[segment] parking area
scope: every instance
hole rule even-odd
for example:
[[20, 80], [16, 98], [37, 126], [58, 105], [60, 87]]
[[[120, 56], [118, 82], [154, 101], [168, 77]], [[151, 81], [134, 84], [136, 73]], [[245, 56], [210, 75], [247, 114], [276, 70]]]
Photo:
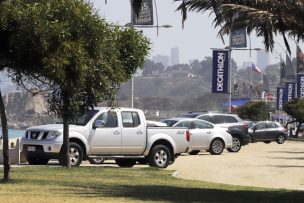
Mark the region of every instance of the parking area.
[[253, 143], [244, 147], [237, 153], [230, 153], [226, 151], [221, 155], [217, 156], [211, 155], [206, 152], [202, 152], [199, 154], [194, 156], [188, 155], [183, 155], [178, 158], [175, 163], [169, 166], [168, 169], [177, 171], [177, 176], [181, 178], [196, 180], [201, 180], [211, 182], [236, 185], [251, 186], [274, 188], [279, 188], [304, 190], [304, 142], [288, 141], [280, 145], [275, 142], [268, 144], [261, 142], [257, 143]]

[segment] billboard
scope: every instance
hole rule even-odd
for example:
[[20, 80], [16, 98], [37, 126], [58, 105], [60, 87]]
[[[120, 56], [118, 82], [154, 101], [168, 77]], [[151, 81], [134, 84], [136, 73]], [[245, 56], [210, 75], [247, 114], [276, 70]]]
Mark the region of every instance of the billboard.
[[153, 4], [152, 0], [142, 0], [141, 7], [137, 15], [134, 11], [135, 10], [132, 10], [133, 14], [133, 21], [134, 25], [153, 25]]
[[228, 93], [228, 79], [229, 81], [228, 74], [228, 66], [229, 62], [228, 61], [228, 57], [229, 51], [227, 50], [214, 50], [213, 53], [213, 64], [212, 83], [212, 93]]
[[247, 47], [246, 34], [246, 28], [241, 28], [233, 30], [231, 32], [231, 47], [242, 48]]
[[284, 100], [285, 95], [284, 97], [285, 90], [284, 87], [277, 87], [277, 93], [276, 98], [277, 96], [276, 109], [279, 110], [283, 110]]

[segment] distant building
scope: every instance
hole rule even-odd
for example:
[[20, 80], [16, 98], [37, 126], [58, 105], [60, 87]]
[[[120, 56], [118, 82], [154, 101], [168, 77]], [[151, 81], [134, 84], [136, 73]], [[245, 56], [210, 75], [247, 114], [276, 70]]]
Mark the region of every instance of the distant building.
[[257, 51], [257, 65], [262, 71], [270, 64], [270, 60], [269, 53], [264, 50], [259, 50], [261, 51]]
[[181, 63], [179, 61], [180, 54], [179, 51], [179, 48], [178, 47], [175, 47], [171, 48], [171, 66]]
[[153, 59], [154, 63], [161, 63], [163, 64], [165, 68], [167, 68], [169, 64], [169, 57], [164, 55], [161, 55], [157, 54], [159, 55], [153, 56]]

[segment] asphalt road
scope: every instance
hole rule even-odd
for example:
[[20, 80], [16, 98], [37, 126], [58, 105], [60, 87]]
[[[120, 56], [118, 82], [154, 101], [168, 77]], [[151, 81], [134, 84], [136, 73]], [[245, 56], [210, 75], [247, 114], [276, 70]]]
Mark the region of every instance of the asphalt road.
[[168, 169], [177, 171], [177, 176], [181, 178], [228, 184], [235, 185], [252, 186], [272, 188], [282, 188], [289, 189], [304, 190], [304, 142], [288, 141], [280, 145], [275, 142], [268, 144], [261, 142], [257, 143], [253, 143], [243, 147], [238, 153], [231, 153], [225, 150], [222, 155], [211, 155], [206, 152], [202, 152], [197, 155], [183, 155], [177, 158], [174, 164], [170, 165]]

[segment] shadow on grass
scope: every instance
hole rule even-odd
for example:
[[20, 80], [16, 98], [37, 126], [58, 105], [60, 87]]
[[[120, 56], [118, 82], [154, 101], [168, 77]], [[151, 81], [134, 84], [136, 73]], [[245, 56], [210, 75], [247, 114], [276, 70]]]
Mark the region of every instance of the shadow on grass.
[[154, 202], [158, 201], [163, 202], [163, 201], [176, 202], [234, 202], [234, 203], [238, 202], [242, 203], [247, 202], [276, 202], [274, 203], [283, 202], [303, 202], [304, 196], [304, 192], [292, 191], [250, 191], [236, 190], [236, 191], [216, 189], [200, 188], [188, 188], [172, 186], [154, 185], [117, 185], [106, 190], [109, 192], [105, 192], [101, 187], [92, 187], [89, 193], [85, 192], [86, 187], [81, 186], [82, 190], [78, 195], [88, 197], [86, 196], [97, 197], [117, 197], [128, 198], [136, 200], [145, 201], [150, 201]]
[[[130, 185], [121, 183], [113, 184], [109, 184], [102, 182], [93, 183], [89, 181], [86, 183], [81, 183], [70, 181], [63, 182], [42, 180], [34, 180], [33, 184], [42, 185], [54, 185], [53, 190], [57, 194], [59, 193], [65, 196], [67, 195], [71, 195], [89, 199], [92, 198], [96, 199], [107, 197], [111, 199], [116, 198], [123, 198], [133, 202], [135, 200], [140, 201], [163, 202], [222, 202], [245, 203], [253, 202], [257, 203], [262, 202], [268, 203], [293, 202], [303, 202], [304, 196], [304, 192], [299, 191], [277, 190], [272, 190], [264, 191], [264, 189], [255, 188], [251, 190], [245, 186], [243, 190], [236, 187], [232, 186], [228, 189], [227, 185], [222, 188], [203, 186], [194, 187], [188, 186], [171, 185], [147, 184], [131, 183]], [[55, 186], [69, 187], [65, 190], [59, 189]]]

